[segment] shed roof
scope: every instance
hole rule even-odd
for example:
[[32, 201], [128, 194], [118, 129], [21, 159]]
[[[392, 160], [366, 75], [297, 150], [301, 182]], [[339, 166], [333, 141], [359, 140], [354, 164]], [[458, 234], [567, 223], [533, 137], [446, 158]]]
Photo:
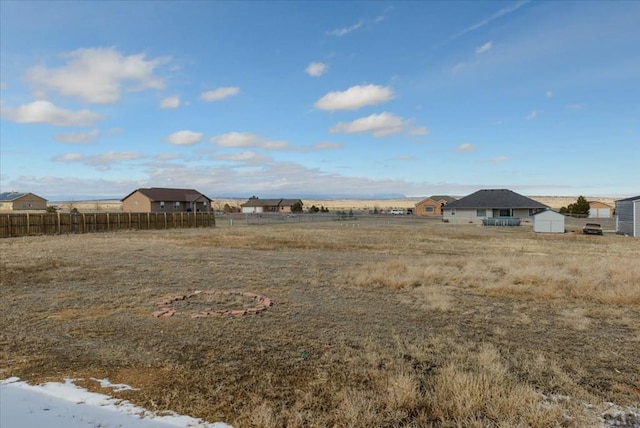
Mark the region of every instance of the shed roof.
[[623, 199], [619, 200], [614, 201], [616, 202], [622, 202], [635, 201], [640, 200], [640, 195], [638, 196], [636, 196]]
[[445, 209], [459, 208], [464, 209], [490, 208], [495, 209], [543, 209], [548, 208], [548, 206], [507, 189], [487, 189], [480, 190], [458, 200], [452, 202], [446, 205]]
[[533, 214], [534, 217], [543, 214], [548, 216], [549, 215], [553, 215], [559, 217], [557, 218], [562, 218], [566, 217], [564, 215], [550, 209], [546, 209], [546, 210], [539, 211]]
[[127, 198], [136, 192], [140, 192], [152, 201], [164, 201], [173, 202], [177, 201], [182, 202], [192, 202], [202, 197], [206, 198], [207, 200], [212, 201], [207, 196], [193, 189], [158, 188], [139, 188], [127, 195], [123, 200]]

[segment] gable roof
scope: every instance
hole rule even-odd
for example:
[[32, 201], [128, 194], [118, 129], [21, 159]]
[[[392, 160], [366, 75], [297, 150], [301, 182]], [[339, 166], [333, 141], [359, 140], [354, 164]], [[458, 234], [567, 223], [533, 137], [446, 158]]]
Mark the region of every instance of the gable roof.
[[457, 199], [455, 198], [450, 196], [444, 195], [434, 195], [429, 198], [430, 199], [437, 201], [443, 200], [446, 201], [447, 204], [455, 201]]
[[549, 209], [544, 209], [546, 210], [539, 211], [535, 213], [531, 214], [534, 216], [537, 216], [541, 214], [549, 215], [551, 214], [556, 216], [559, 218], [564, 218], [565, 216], [553, 210]]
[[132, 192], [121, 200], [124, 200], [136, 192], [140, 192], [152, 201], [183, 202], [193, 202], [200, 198], [205, 198], [209, 201], [212, 201], [207, 196], [193, 189], [156, 188], [139, 188]]
[[269, 199], [251, 198], [246, 202], [240, 205], [243, 207], [251, 207], [280, 206], [293, 206], [297, 202], [302, 203], [301, 199]]
[[495, 209], [544, 209], [549, 208], [548, 206], [507, 189], [486, 189], [478, 191], [460, 199], [447, 204], [443, 209], [451, 209], [455, 208], [466, 209], [488, 208]]
[[10, 192], [2, 192], [4, 193], [0, 193], [0, 201], [11, 202], [28, 195], [32, 195], [42, 199], [44, 199], [39, 196], [32, 193]]
[[600, 201], [594, 200], [590, 201], [588, 201], [590, 206], [595, 206], [599, 205], [600, 207], [604, 206], [605, 207], [611, 207], [611, 205], [605, 203]]
[[640, 195], [632, 197], [631, 197], [619, 200], [614, 201], [616, 202], [622, 202], [635, 201], [640, 200]]
[[416, 203], [415, 205], [419, 205], [425, 203], [425, 202], [430, 200], [434, 202], [445, 201], [446, 205], [447, 204], [456, 200], [455, 198], [449, 196], [441, 195], [435, 195], [426, 198]]

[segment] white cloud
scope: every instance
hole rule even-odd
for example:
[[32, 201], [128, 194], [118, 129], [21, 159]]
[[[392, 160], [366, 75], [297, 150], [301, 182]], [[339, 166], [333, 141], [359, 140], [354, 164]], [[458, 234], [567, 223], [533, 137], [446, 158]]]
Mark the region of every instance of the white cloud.
[[279, 140], [271, 140], [246, 132], [232, 132], [212, 137], [210, 141], [215, 144], [222, 147], [232, 147], [239, 148], [237, 147], [250, 148], [261, 148], [267, 150], [280, 150], [288, 148], [289, 144], [287, 142]]
[[172, 108], [176, 108], [180, 106], [180, 100], [179, 96], [175, 95], [163, 99], [160, 104], [160, 108], [165, 109]]
[[135, 152], [116, 152], [112, 151], [92, 156], [85, 156], [79, 153], [69, 153], [57, 156], [52, 158], [52, 161], [57, 162], [78, 162], [95, 167], [98, 171], [109, 171], [114, 163], [139, 159], [143, 156], [139, 153]]
[[566, 109], [570, 110], [577, 111], [584, 109], [586, 106], [586, 104], [584, 103], [574, 103], [566, 106]]
[[268, 161], [268, 157], [252, 151], [245, 151], [245, 152], [230, 154], [225, 154], [217, 155], [216, 159], [220, 160], [224, 160], [236, 162], [249, 163], [262, 163]]
[[475, 52], [479, 55], [488, 52], [492, 47], [492, 42], [490, 41], [478, 47]]
[[467, 67], [467, 64], [463, 62], [459, 63], [458, 63], [452, 67], [452, 74], [456, 74], [463, 70], [463, 69]]
[[545, 94], [547, 98], [552, 98], [554, 94], [553, 93], [552, 91], [547, 91], [546, 94]]
[[62, 155], [56, 156], [52, 158], [52, 161], [57, 162], [78, 162], [84, 159], [83, 155], [79, 153], [68, 153]]
[[321, 76], [327, 71], [328, 67], [326, 64], [319, 62], [312, 62], [306, 67], [305, 72], [310, 76], [315, 77], [319, 77]]
[[522, 0], [515, 3], [505, 7], [499, 10], [489, 17], [470, 26], [466, 28], [454, 36], [452, 39], [458, 38], [467, 33], [478, 29], [505, 15], [507, 15], [515, 11], [527, 3], [528, 3], [528, 0]]
[[180, 159], [183, 157], [177, 154], [161, 153], [163, 154], [158, 154], [155, 158], [158, 160], [163, 161], [167, 161]]
[[200, 142], [202, 139], [203, 133], [194, 132], [189, 130], [182, 130], [169, 135], [165, 140], [168, 142], [175, 145], [187, 146], [194, 145]]
[[370, 133], [375, 137], [382, 137], [402, 132], [406, 125], [406, 121], [400, 117], [394, 115], [390, 113], [386, 112], [378, 114], [373, 114], [369, 116], [357, 119], [351, 122], [347, 123], [340, 122], [329, 129], [329, 133]]
[[326, 142], [320, 142], [322, 143], [317, 143], [312, 146], [313, 149], [318, 150], [328, 150], [339, 149], [344, 147], [344, 144], [340, 143]]
[[425, 135], [429, 134], [430, 131], [429, 130], [426, 126], [423, 126], [419, 127], [413, 128], [408, 131], [408, 134], [411, 135], [416, 136]]
[[54, 135], [54, 140], [65, 143], [82, 144], [88, 144], [92, 143], [98, 137], [99, 133], [97, 129], [93, 129], [93, 130], [86, 132], [71, 133], [61, 134]]
[[460, 145], [456, 148], [457, 153], [458, 152], [467, 153], [475, 150], [475, 146], [473, 144], [467, 143], [465, 143]]
[[505, 162], [509, 160], [510, 159], [506, 156], [497, 156], [490, 161], [495, 162]]
[[532, 120], [536, 118], [539, 111], [533, 110], [524, 118], [527, 120]]
[[317, 101], [314, 105], [315, 109], [326, 110], [332, 111], [337, 110], [355, 110], [367, 105], [377, 105], [388, 101], [392, 99], [394, 95], [392, 88], [376, 85], [359, 85], [351, 87], [344, 91], [329, 92]]
[[145, 60], [145, 54], [140, 54], [124, 56], [114, 48], [110, 48], [97, 48], [79, 49], [62, 55], [67, 61], [64, 66], [57, 68], [48, 68], [44, 66], [37, 66], [27, 70], [26, 79], [33, 87], [52, 90], [62, 95], [79, 98], [87, 102], [103, 104], [119, 101], [122, 90], [137, 91], [151, 88], [156, 89], [164, 89], [164, 81], [153, 74], [155, 69], [167, 59], [160, 59]]
[[68, 110], [56, 106], [51, 102], [43, 100], [39, 100], [16, 108], [2, 107], [1, 115], [8, 119], [18, 123], [33, 124], [49, 124], [57, 126], [73, 126], [77, 127], [86, 126], [90, 126], [96, 121], [103, 117], [99, 114], [95, 113], [85, 109], [77, 111]]
[[237, 95], [240, 91], [239, 87], [221, 87], [210, 91], [204, 92], [200, 95], [201, 100], [210, 102], [215, 101], [221, 100], [229, 97]]
[[326, 32], [327, 35], [331, 35], [339, 37], [343, 36], [352, 32], [362, 27], [364, 22], [360, 21], [359, 22], [349, 27], [340, 28], [329, 31]]

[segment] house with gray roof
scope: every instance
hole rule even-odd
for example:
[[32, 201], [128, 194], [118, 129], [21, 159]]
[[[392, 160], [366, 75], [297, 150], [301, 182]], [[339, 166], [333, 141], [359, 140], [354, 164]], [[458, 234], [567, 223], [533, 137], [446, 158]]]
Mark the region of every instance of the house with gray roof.
[[242, 213], [291, 213], [293, 208], [297, 203], [301, 207], [303, 206], [303, 202], [299, 199], [261, 199], [256, 197], [252, 197], [246, 202], [241, 205]]
[[47, 200], [39, 196], [32, 193], [8, 192], [0, 193], [0, 211], [38, 210], [47, 210]]
[[634, 237], [640, 237], [640, 195], [615, 201], [616, 227], [616, 233]]
[[140, 188], [135, 190], [121, 200], [123, 212], [164, 212], [168, 213], [181, 212], [210, 212], [212, 199], [196, 190], [192, 189], [160, 188]]
[[490, 224], [498, 219], [512, 219], [521, 220], [525, 219], [530, 220], [535, 213], [548, 209], [548, 206], [512, 191], [507, 189], [487, 189], [480, 190], [467, 196], [447, 204], [443, 208], [443, 221], [453, 223], [467, 223]]

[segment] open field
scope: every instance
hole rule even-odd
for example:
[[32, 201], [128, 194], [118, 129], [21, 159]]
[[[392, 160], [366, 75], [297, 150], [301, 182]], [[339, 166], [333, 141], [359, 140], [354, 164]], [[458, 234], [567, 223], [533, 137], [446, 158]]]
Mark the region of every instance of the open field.
[[[369, 211], [374, 209], [387, 210], [394, 208], [406, 209], [414, 207], [416, 203], [427, 197], [417, 197], [390, 199], [303, 199], [306, 209], [314, 205], [319, 208], [322, 206], [331, 210], [362, 210]], [[122, 203], [118, 200], [98, 200], [94, 201], [52, 202], [48, 205], [58, 206], [65, 213], [75, 208], [82, 212], [118, 211], [122, 210]], [[556, 210], [576, 201], [577, 196], [531, 196], [531, 198]], [[238, 207], [248, 199], [228, 198], [214, 198], [213, 207], [220, 212], [226, 204], [232, 207]], [[585, 197], [589, 200], [597, 200], [615, 207], [616, 198], [608, 197]]]
[[[640, 424], [640, 240], [615, 235], [587, 236], [569, 233], [558, 236], [533, 234], [529, 227], [493, 228], [401, 219], [350, 227], [337, 222], [231, 227], [225, 222], [214, 228], [9, 238], [0, 240], [0, 378], [15, 376], [34, 382], [72, 377], [86, 379], [84, 386], [99, 391], [100, 387], [92, 378], [127, 384], [140, 389], [117, 394], [151, 410], [170, 410], [211, 421], [224, 421], [238, 427], [369, 427], [600, 426], [608, 422], [630, 427]], [[203, 293], [172, 303], [179, 313], [171, 317], [152, 317], [160, 301], [199, 290], [246, 291], [270, 298], [275, 303], [258, 315], [191, 318], [188, 313], [251, 308], [255, 301], [242, 294]]]

